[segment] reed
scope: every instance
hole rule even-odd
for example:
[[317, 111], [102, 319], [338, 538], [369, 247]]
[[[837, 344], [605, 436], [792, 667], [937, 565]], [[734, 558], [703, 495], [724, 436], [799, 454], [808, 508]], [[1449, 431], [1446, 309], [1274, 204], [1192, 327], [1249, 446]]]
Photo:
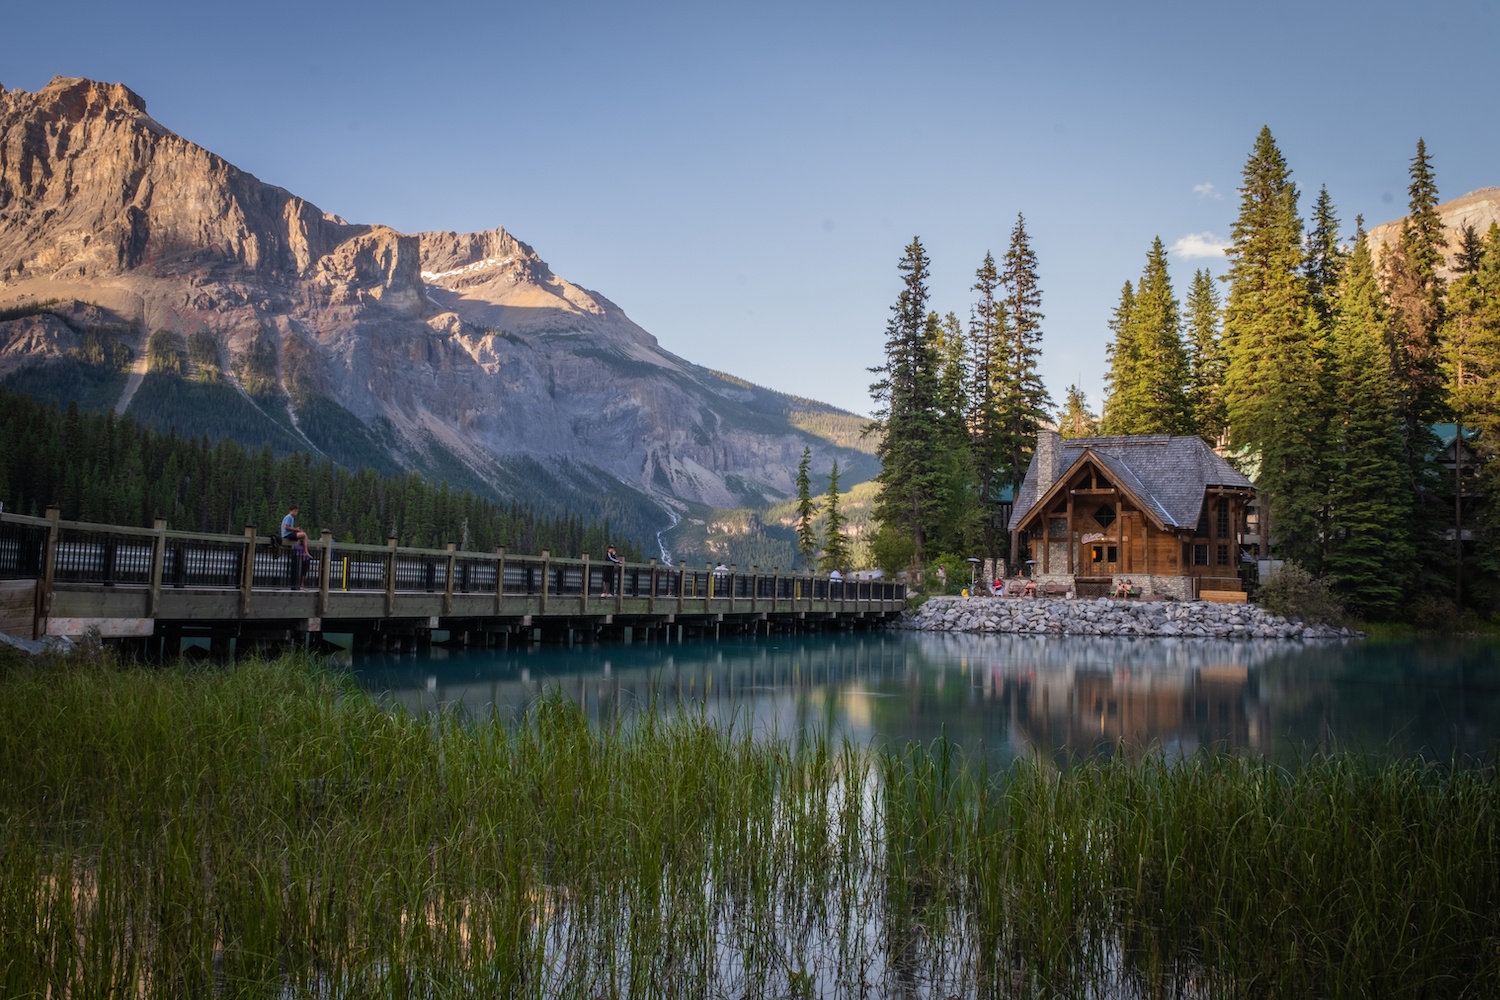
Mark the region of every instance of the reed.
[[224, 668], [146, 670], [101, 659], [0, 667], [0, 996], [597, 997], [956, 995], [961, 996], [1488, 996], [1500, 993], [1500, 792], [1494, 770], [1334, 755], [1289, 768], [1234, 755], [1092, 763], [1061, 770], [1031, 759], [994, 773], [944, 741], [878, 752], [817, 736], [786, 741], [662, 705], [598, 728], [558, 695], [517, 724], [444, 712], [421, 716], [386, 709], [313, 661], [296, 657]]

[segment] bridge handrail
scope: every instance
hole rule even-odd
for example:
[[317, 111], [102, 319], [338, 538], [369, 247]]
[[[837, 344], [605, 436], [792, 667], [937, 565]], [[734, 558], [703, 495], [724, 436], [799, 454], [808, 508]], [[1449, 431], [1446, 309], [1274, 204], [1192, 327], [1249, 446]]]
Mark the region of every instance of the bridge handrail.
[[[589, 555], [513, 554], [502, 547], [489, 552], [424, 547], [338, 542], [326, 531], [308, 541], [311, 563], [304, 571], [316, 588], [328, 591], [383, 589], [390, 593], [428, 592], [530, 596], [545, 592], [554, 598], [598, 600], [606, 572], [614, 573], [615, 595], [649, 599], [667, 606], [752, 610], [759, 603], [848, 603], [903, 600], [904, 585], [879, 581], [830, 581], [826, 576], [752, 567], [747, 570], [668, 566], [657, 561], [612, 563]], [[152, 588], [153, 594], [163, 587], [250, 591], [285, 587], [292, 574], [279, 568], [284, 557], [271, 555], [271, 545], [280, 539], [249, 527], [240, 535], [167, 529], [164, 518], [151, 528], [60, 519], [53, 507], [45, 517], [0, 512], [0, 523], [48, 531], [47, 554], [41, 568], [46, 590], [54, 586], [59, 547], [67, 542], [64, 533], [94, 537], [75, 541], [66, 570], [73, 583]], [[358, 557], [370, 572], [358, 574], [356, 587], [330, 586], [323, 566], [340, 558]], [[117, 557], [112, 545], [95, 540], [111, 535], [129, 539], [130, 548]], [[506, 587], [511, 570], [527, 571], [521, 590]], [[471, 573], [475, 565], [495, 568], [493, 572]], [[137, 547], [148, 543], [148, 555]]]

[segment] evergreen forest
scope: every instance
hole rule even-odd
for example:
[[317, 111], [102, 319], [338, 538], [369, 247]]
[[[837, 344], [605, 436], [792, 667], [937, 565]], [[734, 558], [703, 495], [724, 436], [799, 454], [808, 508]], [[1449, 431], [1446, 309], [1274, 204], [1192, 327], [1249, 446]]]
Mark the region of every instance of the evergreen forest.
[[250, 524], [265, 534], [275, 530], [290, 503], [300, 504], [299, 523], [314, 536], [326, 527], [338, 541], [380, 544], [393, 535], [404, 545], [439, 548], [451, 540], [463, 551], [489, 551], [500, 545], [513, 552], [600, 553], [612, 542], [626, 559], [641, 559], [642, 551], [636, 535], [613, 536], [610, 520], [590, 520], [567, 512], [549, 516], [519, 502], [505, 504], [410, 473], [387, 475], [369, 468], [353, 471], [300, 452], [277, 456], [269, 444], [249, 450], [232, 439], [185, 438], [141, 427], [131, 416], [85, 412], [74, 402], [63, 409], [25, 394], [0, 388], [0, 498], [9, 512], [39, 515], [50, 505], [58, 506], [64, 519], [148, 527], [158, 515], [176, 530], [237, 534]]
[[1105, 397], [1097, 415], [1077, 386], [1069, 386], [1058, 410], [1037, 375], [1043, 320], [1037, 262], [1020, 216], [1002, 261], [988, 254], [976, 271], [968, 323], [932, 308], [927, 287], [931, 264], [919, 237], [907, 245], [898, 265], [902, 287], [887, 324], [884, 357], [871, 388], [882, 469], [874, 513], [873, 556], [887, 571], [912, 570], [973, 555], [1002, 557], [1007, 547], [1000, 511], [1025, 476], [1040, 425], [1053, 422], [1066, 437], [1151, 434], [1200, 435], [1256, 483], [1265, 550], [1249, 554], [1295, 570], [1362, 620], [1411, 620], [1444, 627], [1496, 613], [1500, 601], [1500, 226], [1444, 228], [1431, 155], [1421, 139], [1409, 164], [1409, 211], [1394, 239], [1370, 240], [1359, 217], [1346, 229], [1325, 186], [1303, 219], [1298, 186], [1268, 127], [1263, 128], [1245, 165], [1223, 277], [1199, 269], [1182, 300], [1173, 288], [1161, 239], [1151, 242], [1140, 277], [1125, 282], [1107, 329]]

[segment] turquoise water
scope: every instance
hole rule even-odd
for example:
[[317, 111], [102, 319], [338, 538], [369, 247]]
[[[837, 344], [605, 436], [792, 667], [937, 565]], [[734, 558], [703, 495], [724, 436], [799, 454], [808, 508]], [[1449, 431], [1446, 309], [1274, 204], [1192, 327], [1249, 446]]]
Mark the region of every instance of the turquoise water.
[[651, 703], [677, 706], [721, 724], [789, 737], [818, 729], [866, 745], [930, 741], [941, 735], [1003, 763], [1018, 755], [1039, 754], [1061, 760], [1093, 755], [1184, 754], [1206, 747], [1245, 750], [1288, 762], [1317, 751], [1345, 750], [1448, 761], [1494, 760], [1500, 743], [1500, 643], [1490, 640], [1319, 643], [888, 633], [860, 633], [622, 645], [538, 646], [486, 651], [434, 649], [427, 654], [356, 656], [349, 664], [361, 686], [415, 712], [456, 703], [475, 713], [516, 717], [549, 691], [560, 691], [600, 721], [628, 715]]

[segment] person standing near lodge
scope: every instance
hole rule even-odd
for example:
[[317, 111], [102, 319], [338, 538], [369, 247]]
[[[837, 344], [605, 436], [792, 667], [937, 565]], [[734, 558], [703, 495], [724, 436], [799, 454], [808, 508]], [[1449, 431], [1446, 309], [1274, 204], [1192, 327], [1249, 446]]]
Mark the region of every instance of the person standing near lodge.
[[623, 564], [613, 545], [608, 545], [606, 552], [606, 559], [609, 564], [603, 568], [601, 596], [611, 596], [611, 584], [614, 580], [617, 591], [619, 585], [617, 575], [619, 571], [614, 567]]

